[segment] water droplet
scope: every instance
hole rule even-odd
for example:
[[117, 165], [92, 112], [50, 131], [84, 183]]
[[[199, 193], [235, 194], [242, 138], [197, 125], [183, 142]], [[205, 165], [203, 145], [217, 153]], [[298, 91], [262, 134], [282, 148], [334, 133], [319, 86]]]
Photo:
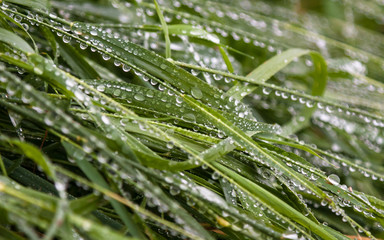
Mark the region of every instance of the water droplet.
[[102, 58], [107, 61], [108, 60], [112, 57], [111, 56], [106, 54], [104, 54], [103, 53]]
[[292, 231], [288, 231], [284, 233], [283, 232], [282, 237], [284, 239], [299, 239], [298, 236], [298, 234]]
[[88, 45], [84, 43], [80, 43], [80, 49], [85, 50], [88, 46]]
[[49, 16], [50, 18], [55, 19], [57, 18], [56, 14], [52, 13], [50, 13]]
[[107, 116], [103, 115], [101, 118], [101, 119], [104, 123], [108, 125], [109, 123], [110, 125], [110, 120]]
[[163, 63], [160, 65], [161, 70], [162, 68], [164, 71], [167, 67], [167, 65]]
[[272, 91], [272, 90], [268, 88], [263, 88], [262, 92], [264, 93], [262, 94], [269, 95]]
[[138, 93], [134, 95], [134, 99], [136, 99], [138, 101], [144, 101], [145, 98], [144, 95], [140, 94], [142, 93]]
[[215, 180], [219, 179], [220, 175], [218, 172], [214, 172], [212, 175], [212, 179]]
[[339, 176], [336, 175], [336, 174], [332, 174], [328, 176], [327, 179], [328, 182], [333, 185], [338, 186], [340, 182], [340, 180]]
[[167, 142], [166, 146], [168, 149], [172, 149], [174, 147], [174, 143], [170, 141], [168, 142]]
[[96, 36], [97, 35], [97, 31], [95, 30], [91, 30], [90, 33], [92, 36]]
[[177, 188], [173, 186], [171, 186], [170, 190], [170, 194], [174, 196], [179, 194], [180, 193], [180, 189]]
[[150, 90], [149, 89], [146, 93], [146, 96], [149, 98], [153, 98], [154, 96], [154, 91]]
[[125, 64], [123, 64], [122, 68], [124, 72], [129, 72], [131, 68], [131, 67]]
[[46, 114], [46, 116], [44, 118], [44, 123], [49, 126], [53, 126], [55, 119], [54, 115], [50, 114]]
[[21, 99], [23, 103], [28, 104], [32, 102], [32, 97], [28, 92], [24, 91], [22, 94]]
[[7, 86], [6, 89], [7, 93], [11, 96], [15, 95], [19, 89], [18, 90], [18, 86], [14, 83], [10, 82]]
[[202, 92], [199, 88], [195, 87], [194, 86], [191, 90], [191, 94], [194, 98], [199, 99], [201, 99], [203, 97], [203, 93]]
[[22, 17], [20, 15], [16, 15], [15, 14], [14, 19], [16, 22], [21, 22], [22, 21]]
[[193, 69], [191, 69], [191, 71], [192, 75], [196, 76], [199, 75], [200, 71]]
[[221, 80], [223, 77], [222, 75], [217, 74], [213, 74], [214, 79], [217, 81]]
[[71, 37], [66, 35], [64, 35], [63, 38], [63, 42], [65, 43], [69, 43], [71, 41]]
[[113, 95], [117, 97], [120, 96], [121, 92], [121, 90], [120, 89], [116, 89], [113, 93]]
[[101, 92], [104, 92], [105, 90], [105, 86], [103, 85], [98, 85], [96, 89]]
[[42, 69], [38, 67], [34, 67], [34, 69], [33, 70], [36, 75], [42, 75], [43, 74], [43, 70]]
[[192, 113], [188, 113], [182, 116], [183, 120], [191, 122], [196, 122], [196, 116]]

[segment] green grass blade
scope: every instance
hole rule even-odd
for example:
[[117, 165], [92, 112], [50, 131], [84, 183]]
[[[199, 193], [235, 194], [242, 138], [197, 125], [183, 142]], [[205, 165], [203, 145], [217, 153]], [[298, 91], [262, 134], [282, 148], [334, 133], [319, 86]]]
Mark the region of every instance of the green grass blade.
[[31, 159], [38, 165], [42, 168], [47, 175], [53, 179], [55, 179], [56, 178], [54, 170], [51, 163], [48, 158], [41, 153], [38, 148], [30, 144], [19, 141], [21, 140], [15, 139], [11, 139], [3, 135], [0, 135], [0, 144], [7, 146], [12, 146], [19, 150], [19, 151], [27, 157]]
[[235, 181], [240, 184], [248, 191], [250, 192], [264, 203], [269, 206], [276, 209], [281, 213], [282, 213], [303, 226], [317, 234], [321, 237], [325, 239], [338, 239], [326, 231], [320, 226], [305, 217], [305, 216], [298, 212], [287, 204], [276, 197], [264, 189], [254, 183], [243, 177], [237, 174], [232, 171], [229, 171], [224, 167], [218, 164], [213, 164], [216, 168], [226, 174], [231, 181]]
[[166, 52], [165, 54], [166, 58], [171, 58], [171, 44], [169, 34], [168, 26], [166, 22], [159, 6], [156, 0], [154, 0], [155, 8], [156, 6], [156, 11], [161, 23], [164, 34], [166, 45]]
[[9, 45], [17, 49], [22, 52], [27, 53], [32, 53], [36, 52], [29, 46], [29, 44], [20, 37], [14, 33], [2, 28], [0, 28], [0, 41]]
[[[68, 142], [62, 141], [63, 146], [66, 148], [67, 154], [74, 158], [80, 168], [88, 178], [94, 182], [98, 185], [104, 188], [109, 189], [109, 185], [98, 171], [88, 162], [84, 159], [85, 153], [79, 149], [77, 149]], [[137, 225], [134, 221], [131, 214], [125, 209], [122, 204], [114, 200], [110, 200], [111, 204], [119, 215], [129, 230], [130, 234], [135, 237], [139, 238], [143, 238], [144, 236]], [[79, 156], [80, 153], [83, 156]]]

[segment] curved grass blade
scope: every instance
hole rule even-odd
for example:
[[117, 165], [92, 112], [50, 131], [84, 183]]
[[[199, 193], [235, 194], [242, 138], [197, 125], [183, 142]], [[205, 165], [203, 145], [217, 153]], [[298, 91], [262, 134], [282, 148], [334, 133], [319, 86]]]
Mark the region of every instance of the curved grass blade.
[[325, 239], [338, 239], [326, 231], [320, 226], [314, 222], [313, 222], [287, 204], [256, 184], [241, 176], [232, 171], [228, 171], [228, 169], [224, 167], [219, 164], [214, 163], [214, 167], [224, 173], [229, 181], [234, 182], [236, 181], [236, 184], [240, 184], [246, 190], [252, 193], [253, 197], [254, 196], [266, 205], [270, 206], [291, 219], [297, 222], [308, 229], [321, 237]]
[[48, 0], [30, 0], [26, 1], [20, 0], [6, 0], [6, 2], [12, 3], [25, 6], [27, 7], [36, 8], [40, 9], [45, 10], [48, 8], [49, 2]]
[[35, 52], [29, 45], [26, 41], [14, 33], [7, 30], [3, 28], [0, 28], [0, 41], [9, 45], [17, 49], [22, 52], [27, 53], [33, 53]]
[[3, 145], [7, 146], [7, 145], [12, 147], [10, 148], [15, 148], [27, 157], [33, 160], [36, 164], [40, 166], [47, 175], [53, 179], [55, 179], [56, 178], [54, 170], [52, 165], [48, 158], [41, 153], [38, 148], [28, 143], [22, 142], [18, 139], [15, 139], [9, 138], [3, 135], [0, 135], [0, 144]]
[[166, 22], [159, 6], [156, 0], [154, 0], [155, 8], [156, 6], [156, 11], [161, 23], [164, 34], [166, 46], [166, 55], [165, 53], [166, 58], [171, 58], [171, 46], [170, 48], [171, 42], [170, 42], [168, 26]]
[[[109, 189], [109, 186], [102, 176], [88, 161], [84, 159], [85, 155], [85, 152], [82, 152], [81, 149], [77, 149], [71, 144], [65, 141], [61, 141], [68, 155], [76, 161], [78, 166], [91, 181], [100, 186], [106, 189]], [[130, 233], [133, 237], [140, 238], [145, 238], [139, 227], [134, 221], [132, 215], [126, 210], [122, 204], [114, 200], [109, 201], [113, 207], [116, 211], [116, 213], [120, 216], [122, 220], [128, 228]], [[83, 153], [80, 156], [79, 153]]]

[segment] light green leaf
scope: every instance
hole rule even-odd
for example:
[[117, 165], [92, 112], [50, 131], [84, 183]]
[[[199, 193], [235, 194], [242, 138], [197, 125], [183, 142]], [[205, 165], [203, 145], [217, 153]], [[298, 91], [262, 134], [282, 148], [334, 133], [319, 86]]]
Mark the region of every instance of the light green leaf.
[[52, 165], [49, 159], [36, 147], [31, 144], [15, 139], [9, 138], [3, 135], [0, 135], [0, 144], [7, 146], [14, 146], [19, 151], [27, 157], [34, 161], [36, 164], [40, 166], [47, 175], [53, 179], [55, 179], [56, 178], [54, 170]]
[[28, 1], [20, 0], [4, 0], [4, 2], [14, 3], [17, 4], [22, 5], [27, 7], [36, 8], [44, 10], [48, 8], [48, 5], [49, 1], [47, 0], [26, 0]]
[[27, 53], [34, 53], [34, 51], [25, 40], [20, 37], [14, 33], [7, 30], [3, 28], [0, 28], [0, 41], [9, 45], [17, 49], [22, 52]]

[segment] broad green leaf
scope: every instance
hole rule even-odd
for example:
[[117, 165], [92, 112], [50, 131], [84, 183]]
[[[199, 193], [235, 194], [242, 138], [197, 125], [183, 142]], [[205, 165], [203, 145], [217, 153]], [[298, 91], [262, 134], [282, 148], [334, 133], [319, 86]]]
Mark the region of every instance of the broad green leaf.
[[0, 135], [0, 143], [4, 146], [13, 146], [18, 149], [19, 152], [23, 154], [27, 157], [34, 161], [37, 165], [39, 165], [48, 176], [54, 179], [56, 178], [54, 170], [52, 165], [49, 159], [36, 147], [28, 143], [23, 142], [17, 139], [15, 139], [9, 138], [3, 135]]
[[36, 8], [44, 10], [48, 8], [48, 5], [49, 1], [47, 0], [30, 0], [26, 1], [22, 0], [4, 0], [4, 2], [14, 3], [17, 4], [22, 5], [27, 7]]
[[9, 45], [17, 49], [22, 52], [27, 53], [34, 53], [34, 51], [25, 40], [20, 37], [14, 33], [2, 28], [0, 28], [0, 41]]

